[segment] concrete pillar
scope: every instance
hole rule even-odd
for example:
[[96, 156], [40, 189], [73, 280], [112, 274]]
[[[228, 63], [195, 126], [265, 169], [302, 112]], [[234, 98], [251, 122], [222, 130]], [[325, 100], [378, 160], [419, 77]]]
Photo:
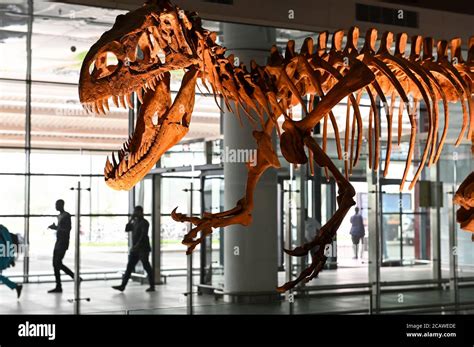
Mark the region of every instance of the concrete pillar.
[[[275, 289], [278, 285], [277, 274], [277, 184], [276, 173], [275, 169], [270, 169], [261, 178], [255, 191], [255, 205], [252, 224], [247, 227], [238, 225], [227, 227], [224, 233], [224, 284], [225, 300], [234, 302], [239, 301], [243, 302], [269, 300], [274, 297]], [[223, 45], [241, 61], [249, 67], [251, 59], [255, 59], [258, 64], [264, 65], [269, 55], [270, 48], [275, 42], [275, 29], [227, 23], [223, 27], [224, 40]], [[256, 150], [256, 142], [252, 135], [253, 128], [242, 111], [243, 126], [241, 126], [236, 115], [226, 110], [224, 114], [224, 150]], [[237, 201], [245, 195], [247, 176], [247, 169], [245, 163], [240, 162], [236, 163], [225, 162], [224, 167], [225, 188], [224, 193], [224, 204], [225, 210], [235, 207]]]
[[370, 311], [372, 314], [376, 314], [380, 313], [381, 303], [380, 297], [381, 263], [381, 230], [380, 225], [381, 219], [380, 200], [381, 198], [378, 172], [373, 171], [368, 166], [368, 161], [366, 167], [367, 171], [368, 195], [368, 247], [369, 269], [369, 281], [371, 288], [370, 307]]

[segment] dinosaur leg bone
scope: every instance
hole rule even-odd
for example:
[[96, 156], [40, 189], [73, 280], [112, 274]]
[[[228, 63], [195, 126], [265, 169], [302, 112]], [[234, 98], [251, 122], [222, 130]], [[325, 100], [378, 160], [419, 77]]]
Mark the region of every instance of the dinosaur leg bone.
[[[238, 201], [236, 207], [228, 211], [214, 214], [208, 213], [204, 213], [202, 218], [196, 217], [191, 217], [176, 212], [176, 208], [172, 213], [172, 217], [175, 221], [182, 222], [191, 222], [195, 227], [190, 230], [184, 237], [182, 243], [188, 247], [187, 254], [190, 254], [194, 249], [208, 234], [212, 233], [212, 228], [218, 228], [225, 227], [230, 225], [239, 224], [246, 226], [252, 222], [252, 212], [254, 204], [254, 191], [258, 181], [263, 173], [270, 167], [279, 167], [280, 165], [272, 144], [271, 134], [273, 127], [267, 125], [272, 124], [270, 120], [267, 124], [265, 131], [254, 131], [253, 134], [257, 141], [257, 164], [253, 166], [248, 165], [248, 176], [245, 197]], [[202, 237], [196, 238], [200, 232]]]
[[285, 250], [285, 252], [293, 256], [305, 256], [314, 247], [319, 246], [319, 248], [312, 257], [312, 261], [311, 265], [301, 272], [301, 273], [295, 280], [288, 282], [276, 289], [280, 292], [284, 292], [294, 287], [303, 280], [308, 281], [317, 276], [322, 269], [327, 259], [324, 253], [326, 245], [331, 243], [342, 221], [349, 210], [356, 203], [353, 199], [355, 192], [354, 188], [334, 164], [328, 156], [311, 136], [304, 137], [304, 142], [308, 148], [312, 151], [315, 162], [321, 167], [327, 167], [334, 177], [339, 188], [337, 197], [338, 207], [335, 213], [324, 226], [322, 226], [318, 235], [311, 241], [293, 250]]

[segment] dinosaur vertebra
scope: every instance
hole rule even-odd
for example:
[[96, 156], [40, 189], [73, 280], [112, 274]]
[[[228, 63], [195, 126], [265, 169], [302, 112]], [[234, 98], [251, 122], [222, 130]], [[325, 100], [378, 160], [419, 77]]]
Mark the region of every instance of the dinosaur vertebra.
[[[194, 102], [195, 85], [198, 78], [215, 95], [221, 96], [229, 110], [234, 102], [237, 115], [241, 117], [239, 106], [256, 128], [253, 133], [258, 146], [256, 165], [248, 166], [248, 179], [245, 195], [232, 210], [214, 214], [206, 213], [200, 218], [172, 212], [173, 220], [192, 223], [195, 227], [184, 237], [183, 242], [190, 253], [212, 229], [235, 224], [250, 225], [252, 218], [254, 188], [265, 169], [281, 166], [271, 142], [272, 132], [277, 131], [283, 156], [292, 164], [304, 164], [308, 162], [313, 170], [313, 159], [327, 174], [331, 173], [338, 185], [338, 209], [313, 240], [293, 250], [284, 250], [292, 256], [305, 256], [313, 247], [320, 246], [313, 256], [311, 265], [294, 280], [278, 288], [280, 292], [290, 289], [303, 280], [308, 281], [317, 276], [325, 264], [324, 245], [331, 243], [345, 215], [354, 204], [355, 191], [347, 179], [360, 158], [364, 127], [358, 104], [363, 93], [367, 93], [371, 104], [367, 128], [369, 166], [377, 171], [380, 166], [380, 115], [377, 97], [385, 107], [388, 128], [384, 175], [388, 173], [392, 143], [393, 109], [398, 98], [398, 142], [400, 146], [402, 117], [407, 113], [411, 126], [408, 155], [401, 183], [403, 189], [413, 160], [417, 129], [417, 105], [421, 100], [426, 104], [428, 125], [427, 137], [420, 164], [408, 188], [413, 188], [424, 166], [433, 164], [439, 159], [447, 133], [449, 118], [449, 102], [462, 102], [463, 122], [456, 145], [465, 137], [474, 141], [473, 83], [474, 75], [474, 37], [470, 39], [467, 62], [462, 59], [460, 39], [437, 42], [437, 58], [433, 54], [434, 39], [417, 36], [411, 37], [411, 53], [406, 57], [407, 34], [383, 33], [376, 51], [377, 31], [369, 28], [362, 48], [357, 47], [359, 32], [357, 27], [350, 28], [343, 48], [344, 31], [333, 33], [331, 49], [327, 48], [328, 32], [321, 32], [315, 45], [312, 38], [307, 38], [298, 53], [290, 40], [283, 57], [274, 45], [266, 67], [251, 61], [250, 72], [243, 63], [235, 67], [233, 55], [225, 56], [225, 49], [216, 43], [216, 34], [202, 28], [200, 18], [194, 13], [183, 11], [166, 1], [150, 0], [141, 8], [118, 17], [112, 29], [104, 34], [88, 53], [82, 66], [79, 87], [80, 101], [91, 112], [105, 114], [110, 98], [116, 105], [131, 106], [131, 93], [135, 92], [141, 103], [135, 133], [118, 154], [118, 161], [112, 154], [112, 164], [108, 159], [104, 170], [106, 183], [114, 189], [129, 189], [145, 176], [165, 151], [180, 141], [189, 129]], [[346, 96], [348, 101], [344, 142], [344, 175], [340, 172], [326, 153], [328, 122], [334, 127], [338, 158], [343, 159], [343, 153], [338, 127], [332, 109]], [[455, 201], [463, 206], [458, 220], [466, 230], [474, 231], [471, 194], [474, 177], [471, 173], [469, 181], [461, 186]], [[170, 70], [186, 69], [179, 93], [172, 105], [170, 94]], [[312, 130], [321, 120], [323, 124], [322, 148], [312, 137]], [[291, 109], [297, 105], [302, 105], [304, 117], [297, 121], [293, 119]], [[444, 126], [440, 136], [438, 102], [443, 102]], [[114, 54], [119, 62], [115, 65], [107, 64], [107, 54]], [[278, 124], [280, 117], [285, 118], [281, 130]], [[309, 108], [304, 101], [305, 95], [310, 97]], [[322, 98], [314, 107], [315, 96]], [[396, 48], [392, 53], [393, 40]]]

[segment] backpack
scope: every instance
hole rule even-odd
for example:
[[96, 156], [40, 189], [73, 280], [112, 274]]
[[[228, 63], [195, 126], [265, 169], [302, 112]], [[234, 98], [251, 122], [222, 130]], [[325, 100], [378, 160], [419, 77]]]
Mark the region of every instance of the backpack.
[[4, 250], [0, 253], [6, 253], [4, 254], [0, 254], [0, 270], [6, 269], [11, 266], [15, 266], [15, 254], [9, 254], [12, 245], [15, 245], [14, 250], [18, 249], [18, 244], [19, 240], [17, 236], [10, 233], [7, 228], [0, 224], [0, 244]]

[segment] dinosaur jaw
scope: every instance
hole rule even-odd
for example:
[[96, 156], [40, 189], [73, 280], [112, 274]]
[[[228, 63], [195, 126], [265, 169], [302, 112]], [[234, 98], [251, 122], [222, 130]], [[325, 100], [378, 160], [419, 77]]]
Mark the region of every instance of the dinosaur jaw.
[[170, 82], [170, 73], [163, 74], [155, 89], [147, 89], [143, 97], [143, 103], [140, 109], [134, 133], [128, 141], [124, 143], [123, 148], [118, 153], [117, 159], [113, 153], [111, 162], [108, 158], [104, 169], [105, 182], [112, 188], [118, 190], [128, 190], [134, 187], [140, 180], [144, 178], [166, 151], [180, 141], [188, 132], [194, 105], [195, 87], [198, 70], [190, 69], [184, 76], [180, 89], [173, 103], [171, 103]]

